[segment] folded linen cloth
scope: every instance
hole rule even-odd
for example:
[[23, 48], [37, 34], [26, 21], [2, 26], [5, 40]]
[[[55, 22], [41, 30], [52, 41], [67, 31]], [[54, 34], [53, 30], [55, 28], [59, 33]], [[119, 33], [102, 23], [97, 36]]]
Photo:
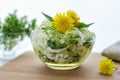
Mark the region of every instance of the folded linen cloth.
[[102, 55], [112, 59], [116, 61], [120, 61], [120, 41], [117, 42], [111, 45], [103, 50]]

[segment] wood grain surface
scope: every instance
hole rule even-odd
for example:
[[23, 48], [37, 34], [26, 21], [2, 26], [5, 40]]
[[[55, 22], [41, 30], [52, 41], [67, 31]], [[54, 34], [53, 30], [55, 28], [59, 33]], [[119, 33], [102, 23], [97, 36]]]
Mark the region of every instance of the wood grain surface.
[[[86, 59], [84, 63], [82, 63], [80, 67], [73, 70], [63, 71], [59, 71], [50, 69], [45, 66], [33, 52], [27, 52], [25, 53], [19, 57], [10, 62], [1, 68], [0, 69], [0, 80], [120, 80], [120, 70], [118, 70], [112, 75], [104, 75], [99, 73], [98, 66], [99, 62], [105, 57], [103, 57], [99, 54], [91, 53], [87, 59]], [[120, 67], [120, 63], [116, 62], [115, 65], [119, 67]]]

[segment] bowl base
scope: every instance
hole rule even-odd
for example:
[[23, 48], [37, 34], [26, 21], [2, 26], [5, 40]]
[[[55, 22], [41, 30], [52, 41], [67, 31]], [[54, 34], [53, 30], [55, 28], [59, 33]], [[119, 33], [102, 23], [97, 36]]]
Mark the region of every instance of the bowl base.
[[46, 64], [45, 62], [46, 66], [52, 69], [57, 70], [71, 70], [76, 68], [79, 67], [82, 62], [76, 63], [65, 64], [61, 64], [49, 63], [46, 62]]

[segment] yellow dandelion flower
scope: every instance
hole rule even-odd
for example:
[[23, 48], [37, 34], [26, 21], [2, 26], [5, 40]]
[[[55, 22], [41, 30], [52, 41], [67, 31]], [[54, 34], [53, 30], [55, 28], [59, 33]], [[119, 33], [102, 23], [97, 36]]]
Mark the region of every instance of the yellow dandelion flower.
[[67, 13], [67, 15], [71, 17], [75, 22], [74, 23], [76, 26], [81, 22], [79, 21], [80, 19], [77, 15], [73, 10], [68, 10]]
[[100, 73], [105, 74], [113, 74], [115, 66], [114, 62], [110, 59], [105, 58], [105, 59], [102, 60], [99, 65], [99, 69]]
[[70, 30], [74, 28], [75, 25], [73, 24], [74, 22], [74, 20], [70, 17], [64, 14], [59, 13], [57, 14], [56, 15], [53, 19], [53, 24], [57, 31], [59, 31], [65, 33], [65, 32]]

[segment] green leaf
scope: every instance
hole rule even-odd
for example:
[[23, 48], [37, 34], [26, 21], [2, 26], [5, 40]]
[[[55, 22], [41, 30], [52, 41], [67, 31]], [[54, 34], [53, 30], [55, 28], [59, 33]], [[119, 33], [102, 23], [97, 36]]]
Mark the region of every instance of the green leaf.
[[93, 24], [95, 23], [93, 23], [87, 24], [82, 22], [76, 27], [81, 28], [86, 28]]
[[31, 28], [34, 29], [35, 29], [36, 25], [36, 19], [33, 19], [31, 22]]
[[50, 16], [42, 12], [42, 13], [49, 21], [53, 21], [53, 18]]
[[88, 26], [88, 27], [93, 24], [95, 23], [91, 23], [86, 25]]
[[59, 49], [64, 48], [68, 45], [66, 44], [61, 44], [54, 41], [54, 43], [52, 40], [48, 40], [47, 42], [48, 46], [52, 48], [53, 49]]

